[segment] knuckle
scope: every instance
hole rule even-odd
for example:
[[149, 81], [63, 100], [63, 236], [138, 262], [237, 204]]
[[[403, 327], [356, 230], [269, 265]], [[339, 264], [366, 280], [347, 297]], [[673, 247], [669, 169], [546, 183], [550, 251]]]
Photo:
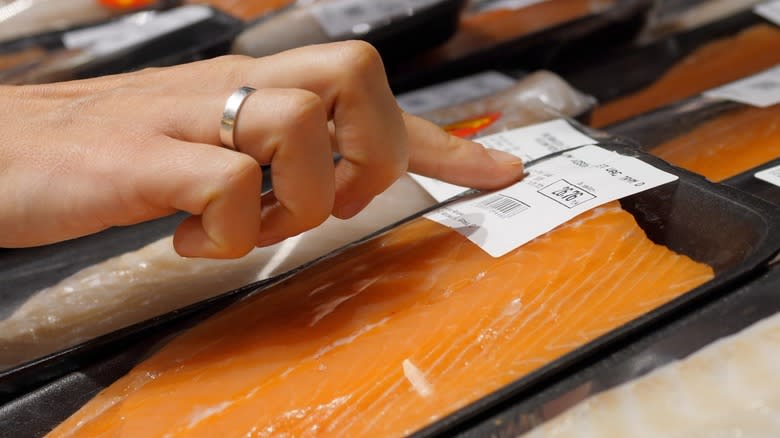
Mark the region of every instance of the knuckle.
[[287, 101], [286, 113], [282, 116], [282, 122], [286, 129], [299, 129], [303, 126], [307, 126], [313, 122], [327, 121], [327, 115], [324, 103], [320, 97], [315, 93], [304, 90], [290, 90], [290, 97]]
[[378, 75], [384, 75], [384, 67], [382, 59], [377, 49], [372, 45], [364, 41], [355, 40], [353, 41], [347, 41], [339, 43], [339, 47], [343, 64], [353, 76], [365, 78], [372, 78]]
[[247, 185], [251, 187], [258, 187], [259, 190], [262, 175], [259, 163], [251, 157], [245, 154], [235, 153], [231, 160], [226, 161], [220, 176], [224, 187], [231, 187]]

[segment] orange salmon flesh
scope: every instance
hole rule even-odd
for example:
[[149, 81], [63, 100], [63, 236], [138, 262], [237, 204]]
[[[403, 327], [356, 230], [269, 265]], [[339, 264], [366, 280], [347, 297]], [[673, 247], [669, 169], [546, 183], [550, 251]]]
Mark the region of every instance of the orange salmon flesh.
[[673, 164], [698, 173], [713, 181], [721, 181], [780, 157], [780, 104], [767, 108], [746, 107], [716, 118], [700, 125], [688, 133], [653, 148], [650, 152]]
[[780, 62], [780, 27], [764, 24], [760, 24], [749, 28], [732, 37], [715, 41], [699, 48], [670, 69], [653, 84], [638, 92], [597, 107], [593, 113], [591, 124], [595, 127], [602, 127], [698, 94], [709, 89], [734, 81], [772, 67]]
[[266, 291], [244, 300], [178, 337], [101, 393], [52, 432], [48, 437], [218, 437], [315, 436], [404, 436], [520, 378], [567, 353], [713, 278], [713, 269], [650, 241], [631, 215], [614, 202], [587, 213], [500, 258], [492, 258], [460, 234], [422, 217], [319, 263]]

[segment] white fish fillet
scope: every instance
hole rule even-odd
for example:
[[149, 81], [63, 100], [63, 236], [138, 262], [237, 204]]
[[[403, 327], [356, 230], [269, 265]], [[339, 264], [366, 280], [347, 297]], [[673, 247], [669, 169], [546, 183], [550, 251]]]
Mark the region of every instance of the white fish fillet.
[[[244, 258], [236, 260], [183, 259], [173, 249], [170, 237], [162, 239], [143, 248], [105, 261], [85, 269], [34, 295], [10, 316], [0, 322], [0, 368], [29, 360], [222, 293], [252, 282], [283, 273], [433, 205], [435, 201], [409, 177], [405, 175], [384, 193], [380, 195], [360, 214], [347, 221], [331, 218], [319, 227], [270, 247], [256, 249]], [[513, 88], [518, 95], [524, 95], [521, 105], [533, 105], [540, 108], [546, 104], [558, 111], [542, 111], [535, 117], [525, 118], [514, 127], [579, 112], [587, 99], [560, 101], [563, 96], [573, 96], [574, 90], [549, 72], [522, 80]], [[535, 92], [538, 97], [535, 103], [531, 97]], [[506, 114], [517, 111], [507, 107]]]
[[715, 342], [683, 360], [666, 365], [645, 376], [590, 398], [527, 434], [525, 438], [548, 437], [617, 437], [648, 438], [775, 437], [780, 436], [780, 374], [777, 369], [780, 362], [780, 314], [776, 314], [734, 335]]
[[96, 0], [16, 0], [14, 1], [0, 1], [0, 41], [22, 37], [44, 32], [65, 29], [81, 24], [103, 20], [117, 13], [103, 6]]

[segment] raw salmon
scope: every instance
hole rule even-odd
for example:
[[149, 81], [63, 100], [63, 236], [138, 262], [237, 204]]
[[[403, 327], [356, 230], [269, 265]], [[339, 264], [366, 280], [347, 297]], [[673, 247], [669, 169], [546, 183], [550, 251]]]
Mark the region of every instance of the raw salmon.
[[605, 10], [616, 2], [609, 0], [547, 0], [519, 8], [502, 8], [474, 14], [463, 15], [457, 33], [447, 43], [427, 54], [424, 58], [425, 63], [439, 63], [467, 56], [508, 41], [522, 37], [587, 15]]
[[767, 108], [745, 107], [703, 123], [688, 133], [653, 148], [650, 152], [674, 164], [698, 173], [714, 181], [723, 180], [780, 157], [780, 104]]
[[780, 62], [780, 27], [764, 24], [760, 24], [749, 28], [730, 38], [721, 39], [701, 47], [670, 69], [653, 84], [638, 92], [597, 107], [592, 116], [592, 126], [602, 127], [695, 95], [707, 90], [739, 79], [769, 68]]
[[780, 375], [777, 371], [777, 365], [780, 361], [780, 313], [757, 323], [737, 334], [714, 343], [685, 359], [662, 367], [643, 377], [590, 398], [528, 434], [526, 438], [546, 437], [551, 438], [578, 437], [686, 438], [693, 437], [780, 437], [780, 389]]
[[713, 278], [713, 269], [650, 241], [629, 213], [612, 203], [589, 212], [501, 258], [490, 257], [457, 232], [421, 218], [339, 254], [262, 293], [249, 298], [177, 338], [104, 391], [48, 436], [73, 437], [354, 436], [403, 436], [515, 380], [632, 319]]
[[[247, 257], [236, 260], [185, 259], [175, 254], [169, 237], [150, 244], [145, 247], [96, 264], [36, 293], [6, 319], [0, 321], [0, 368], [4, 368], [54, 352], [101, 335], [219, 294], [255, 281], [283, 273], [433, 205], [435, 201], [408, 176], [404, 176], [386, 191], [378, 196], [357, 216], [347, 221], [331, 217], [323, 225], [274, 246], [254, 249]], [[514, 128], [567, 115], [574, 116], [592, 105], [592, 99], [581, 94], [552, 73], [542, 72], [523, 78], [512, 88], [512, 92], [497, 100], [489, 97], [490, 105], [483, 105], [477, 100], [442, 112], [455, 117], [477, 116], [486, 108], [503, 113], [504, 117], [485, 131]]]
[[187, 0], [186, 3], [203, 4], [209, 4], [235, 17], [245, 20], [251, 20], [287, 6], [295, 2], [295, 0]]

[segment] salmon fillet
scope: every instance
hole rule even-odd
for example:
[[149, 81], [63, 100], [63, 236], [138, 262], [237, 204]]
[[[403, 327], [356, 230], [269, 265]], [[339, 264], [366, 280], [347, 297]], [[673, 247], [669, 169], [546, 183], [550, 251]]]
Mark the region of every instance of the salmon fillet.
[[593, 113], [591, 123], [595, 127], [602, 127], [695, 95], [712, 88], [740, 79], [771, 67], [780, 62], [780, 27], [764, 24], [759, 24], [744, 30], [733, 37], [715, 41], [699, 48], [670, 69], [653, 84], [638, 92], [597, 107]]
[[314, 266], [262, 294], [253, 296], [181, 335], [100, 394], [48, 436], [77, 437], [350, 436], [404, 436], [497, 389], [714, 277], [712, 269], [650, 241], [629, 213], [613, 202], [583, 215], [501, 258], [492, 258], [460, 234], [422, 217]]
[[293, 3], [296, 0], [253, 0], [249, 1], [245, 0], [187, 0], [186, 3], [195, 4], [207, 4], [219, 9], [235, 17], [245, 20], [250, 20], [261, 16], [282, 8]]
[[588, 399], [528, 434], [526, 438], [545, 437], [549, 438], [628, 437], [637, 438], [666, 437], [670, 438], [713, 437], [780, 437], [780, 420], [777, 414], [780, 410], [780, 376], [777, 372], [777, 365], [780, 361], [780, 314], [776, 314], [732, 336], [713, 343], [685, 359], [662, 367], [643, 377]]
[[470, 15], [466, 15], [462, 18], [457, 32], [448, 42], [426, 55], [426, 61], [436, 63], [460, 58], [498, 44], [522, 37], [605, 9], [616, 3], [612, 0], [548, 0], [517, 9], [497, 9]]
[[780, 157], [780, 104], [767, 108], [746, 107], [716, 118], [700, 125], [688, 133], [664, 143], [652, 149], [651, 153], [671, 163], [698, 173], [714, 181], [721, 181]]

